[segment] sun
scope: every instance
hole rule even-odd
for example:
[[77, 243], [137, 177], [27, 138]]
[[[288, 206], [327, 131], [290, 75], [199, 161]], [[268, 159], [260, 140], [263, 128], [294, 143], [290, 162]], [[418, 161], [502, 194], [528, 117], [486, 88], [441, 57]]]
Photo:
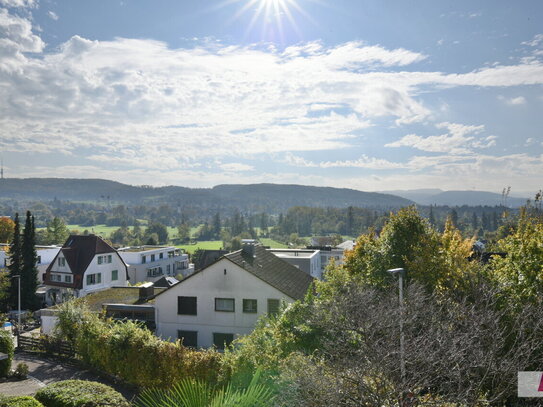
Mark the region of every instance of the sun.
[[273, 32], [276, 41], [284, 42], [285, 26], [287, 25], [295, 31], [301, 39], [302, 35], [292, 12], [295, 11], [297, 15], [301, 15], [311, 20], [309, 16], [298, 3], [300, 0], [226, 0], [230, 3], [235, 2], [242, 2], [244, 3], [228, 22], [233, 23], [246, 13], [253, 12], [252, 17], [246, 29], [247, 36], [253, 32], [258, 26], [261, 30], [260, 39], [265, 41], [270, 40], [269, 33]]

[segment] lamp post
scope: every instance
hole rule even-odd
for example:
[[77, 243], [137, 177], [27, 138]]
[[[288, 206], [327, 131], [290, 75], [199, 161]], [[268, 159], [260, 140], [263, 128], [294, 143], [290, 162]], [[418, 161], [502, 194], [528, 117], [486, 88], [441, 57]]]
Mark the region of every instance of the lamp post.
[[405, 384], [405, 361], [404, 338], [403, 325], [404, 311], [403, 288], [403, 279], [407, 272], [402, 268], [388, 269], [387, 272], [393, 275], [398, 275], [399, 279], [399, 297], [400, 319], [399, 323], [400, 327], [400, 362], [401, 376], [402, 386], [406, 385]]

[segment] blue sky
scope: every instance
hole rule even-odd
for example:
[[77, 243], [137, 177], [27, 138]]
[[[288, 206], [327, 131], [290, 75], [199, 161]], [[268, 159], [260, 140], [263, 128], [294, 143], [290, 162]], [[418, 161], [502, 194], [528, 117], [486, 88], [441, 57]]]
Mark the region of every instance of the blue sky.
[[498, 192], [510, 185], [513, 193], [532, 195], [543, 186], [543, 2], [479, 1], [253, 0], [95, 1], [0, 0], [0, 154], [8, 177], [64, 177], [107, 178], [131, 184], [172, 185], [207, 187], [223, 183], [275, 182], [344, 187], [370, 191], [419, 188], [474, 189]]

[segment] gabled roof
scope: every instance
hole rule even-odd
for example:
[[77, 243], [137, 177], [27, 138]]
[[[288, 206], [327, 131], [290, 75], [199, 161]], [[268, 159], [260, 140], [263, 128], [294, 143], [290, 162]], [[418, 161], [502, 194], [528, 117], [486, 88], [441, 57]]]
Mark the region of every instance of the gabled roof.
[[[254, 247], [254, 255], [249, 254], [247, 251], [241, 250], [227, 254], [216, 260], [213, 264], [223, 260], [227, 260], [235, 264], [290, 297], [296, 300], [303, 299], [314, 278], [303, 271], [267, 251], [261, 244]], [[204, 269], [198, 270], [170, 288], [170, 290], [204, 271], [207, 267]], [[169, 289], [157, 295], [158, 297], [169, 290]]]
[[302, 299], [306, 293], [314, 279], [305, 272], [276, 256], [260, 245], [254, 245], [254, 257], [243, 249], [226, 255], [224, 257], [267, 283], [290, 297], [294, 299]]
[[[55, 258], [47, 268], [46, 273], [46, 285], [55, 285], [82, 289], [83, 278], [82, 277], [89, 265], [97, 254], [105, 254], [110, 253], [118, 256], [117, 251], [98, 236], [94, 235], [70, 235]], [[48, 277], [59, 255], [62, 254], [74, 276], [73, 283], [69, 284], [49, 281]]]

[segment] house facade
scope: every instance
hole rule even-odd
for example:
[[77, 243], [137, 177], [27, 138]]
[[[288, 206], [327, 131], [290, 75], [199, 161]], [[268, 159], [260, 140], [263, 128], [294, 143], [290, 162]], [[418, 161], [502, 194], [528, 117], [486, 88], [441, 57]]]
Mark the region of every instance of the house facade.
[[167, 341], [181, 339], [186, 346], [205, 348], [214, 346], [221, 350], [237, 336], [249, 334], [253, 329], [259, 317], [266, 313], [278, 313], [282, 302], [289, 303], [304, 297], [313, 280], [308, 274], [284, 261], [253, 242], [244, 244], [243, 249], [223, 256], [214, 263], [188, 277], [155, 298], [156, 334]]
[[127, 286], [128, 280], [127, 266], [115, 249], [108, 244], [99, 237], [94, 235], [83, 236], [71, 235], [46, 269], [44, 281], [46, 289], [45, 300], [47, 304], [58, 303], [70, 298], [79, 298], [94, 292], [117, 286]]
[[272, 248], [267, 250], [287, 262], [298, 268], [313, 277], [318, 279], [322, 279], [322, 272], [320, 250], [306, 249], [276, 249]]
[[128, 274], [131, 283], [150, 282], [154, 282], [165, 276], [169, 276], [174, 277], [179, 274], [187, 276], [194, 271], [194, 266], [189, 263], [188, 254], [181, 253], [181, 250], [173, 246], [139, 246], [127, 247], [118, 249], [119, 254], [123, 260], [128, 266]]

